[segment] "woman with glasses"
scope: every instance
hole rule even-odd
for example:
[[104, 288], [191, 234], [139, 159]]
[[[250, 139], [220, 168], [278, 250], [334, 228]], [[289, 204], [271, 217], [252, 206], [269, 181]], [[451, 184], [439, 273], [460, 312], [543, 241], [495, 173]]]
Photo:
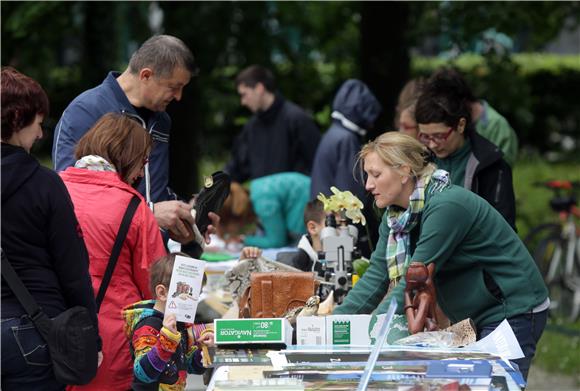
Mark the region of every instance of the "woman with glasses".
[[140, 123], [128, 116], [116, 113], [110, 113], [103, 116], [79, 141], [75, 151], [76, 163], [60, 174], [71, 196], [89, 254], [89, 270], [95, 297], [99, 290], [123, 216], [131, 199], [136, 195], [140, 202], [132, 219], [112, 276], [98, 314], [100, 331], [103, 342], [103, 362], [92, 382], [86, 386], [74, 387], [75, 390], [130, 390], [133, 374], [133, 365], [129, 348], [123, 329], [124, 321], [120, 312], [126, 306], [151, 297], [148, 282], [148, 270], [153, 261], [166, 254], [160, 231], [153, 214], [136, 188], [144, 173], [144, 166], [147, 162], [152, 145], [150, 136]]
[[526, 378], [539, 339], [546, 323], [549, 304], [548, 292], [541, 275], [532, 258], [514, 230], [490, 204], [470, 191], [452, 184], [446, 171], [437, 169], [431, 162], [426, 147], [410, 136], [397, 132], [387, 132], [363, 147], [360, 153], [360, 160], [367, 177], [365, 187], [373, 196], [377, 207], [386, 208], [379, 230], [379, 241], [371, 257], [369, 268], [346, 297], [343, 303], [334, 310], [334, 314], [386, 313], [392, 296], [398, 300], [398, 314], [414, 310], [403, 305], [406, 272], [410, 262], [435, 263], [434, 283], [438, 305], [451, 322], [455, 323], [470, 317], [476, 325], [478, 340], [489, 334], [505, 319], [510, 323], [525, 357], [515, 361]]
[[473, 100], [471, 91], [462, 76], [454, 70], [443, 69], [435, 73], [426, 83], [416, 105], [415, 116], [419, 129], [418, 140], [430, 149], [435, 156], [435, 163], [438, 168], [448, 171], [452, 183], [470, 190], [482, 197], [501, 213], [511, 226], [515, 229], [515, 200], [512, 181], [512, 172], [498, 147], [477, 133], [472, 123], [470, 102]]

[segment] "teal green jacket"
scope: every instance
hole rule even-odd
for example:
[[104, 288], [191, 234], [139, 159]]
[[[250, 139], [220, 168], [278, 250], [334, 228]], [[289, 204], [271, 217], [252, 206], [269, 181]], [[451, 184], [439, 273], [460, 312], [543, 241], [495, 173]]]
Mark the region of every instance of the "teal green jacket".
[[256, 246], [262, 248], [277, 248], [290, 245], [297, 241], [306, 231], [304, 220], [304, 209], [309, 200], [311, 182], [310, 177], [294, 172], [288, 172], [270, 175], [253, 180], [250, 185], [250, 197], [254, 211], [264, 232], [264, 235], [247, 236], [243, 242], [248, 246]]
[[[501, 215], [484, 200], [475, 194], [458, 186], [452, 185], [448, 189], [427, 196], [420, 224], [412, 232], [412, 261], [436, 264], [435, 284], [438, 304], [453, 323], [469, 317], [479, 327], [530, 311], [547, 299], [548, 292], [541, 275], [529, 253], [517, 235]], [[335, 314], [382, 313], [386, 312], [391, 296], [398, 300], [398, 313], [403, 313], [403, 294], [405, 286], [404, 279], [394, 288], [387, 299], [383, 300], [387, 291], [389, 280], [385, 257], [387, 239], [389, 231], [385, 213], [379, 229], [380, 239], [371, 257], [369, 268], [346, 297], [343, 303], [334, 310]], [[494, 296], [486, 284], [484, 275], [495, 283], [500, 293], [499, 297]]]

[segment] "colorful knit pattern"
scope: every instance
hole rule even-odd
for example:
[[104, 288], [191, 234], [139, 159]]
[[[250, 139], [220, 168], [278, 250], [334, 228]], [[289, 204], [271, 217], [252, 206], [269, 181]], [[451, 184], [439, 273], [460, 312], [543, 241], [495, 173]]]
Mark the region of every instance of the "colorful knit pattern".
[[388, 218], [387, 223], [390, 229], [386, 249], [386, 258], [389, 276], [389, 280], [394, 280], [403, 276], [405, 268], [407, 267], [411, 259], [410, 248], [410, 233], [420, 220], [425, 202], [425, 190], [431, 182], [429, 192], [437, 192], [441, 191], [449, 185], [449, 174], [443, 170], [437, 170], [431, 175], [426, 175], [418, 179], [416, 183], [415, 188], [409, 199], [409, 207], [405, 210], [395, 206], [390, 206], [386, 211]]
[[134, 383], [157, 383], [160, 390], [180, 391], [185, 389], [187, 373], [203, 373], [204, 369], [201, 363], [201, 351], [194, 343], [193, 327], [180, 322], [177, 323], [178, 329], [177, 334], [162, 326], [164, 314], [154, 309], [155, 300], [140, 302], [128, 307], [122, 312], [126, 322], [126, 331], [130, 330], [131, 350], [134, 356]]

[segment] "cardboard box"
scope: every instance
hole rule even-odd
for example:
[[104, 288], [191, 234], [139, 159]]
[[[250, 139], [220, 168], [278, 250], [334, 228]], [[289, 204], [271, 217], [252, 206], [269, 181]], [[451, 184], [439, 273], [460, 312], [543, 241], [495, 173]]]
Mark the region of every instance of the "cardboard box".
[[296, 317], [296, 337], [297, 345], [326, 345], [326, 317], [322, 316], [309, 316], [307, 317]]
[[326, 345], [370, 345], [370, 340], [368, 327], [371, 319], [371, 315], [330, 315], [326, 317]]
[[293, 329], [287, 319], [283, 318], [250, 318], [246, 319], [214, 319], [215, 341], [215, 345], [224, 344], [261, 344], [282, 343], [288, 345], [292, 345], [292, 335]]

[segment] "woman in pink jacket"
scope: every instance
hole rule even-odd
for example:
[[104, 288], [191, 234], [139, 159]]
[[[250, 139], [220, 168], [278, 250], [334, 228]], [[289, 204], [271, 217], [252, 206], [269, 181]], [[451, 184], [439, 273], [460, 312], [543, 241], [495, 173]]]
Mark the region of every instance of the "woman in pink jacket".
[[95, 296], [98, 292], [122, 218], [132, 197], [137, 194], [141, 201], [133, 218], [98, 315], [100, 333], [103, 343], [103, 361], [94, 380], [87, 386], [69, 388], [76, 390], [130, 390], [133, 374], [132, 361], [127, 340], [123, 332], [124, 323], [121, 312], [125, 306], [151, 297], [148, 285], [148, 270], [153, 261], [166, 254], [160, 231], [153, 214], [135, 187], [143, 175], [143, 169], [152, 147], [151, 137], [141, 125], [129, 117], [113, 112], [102, 117], [81, 139], [76, 148], [76, 164], [60, 174], [71, 196], [77, 218], [81, 226], [90, 260], [89, 269]]

